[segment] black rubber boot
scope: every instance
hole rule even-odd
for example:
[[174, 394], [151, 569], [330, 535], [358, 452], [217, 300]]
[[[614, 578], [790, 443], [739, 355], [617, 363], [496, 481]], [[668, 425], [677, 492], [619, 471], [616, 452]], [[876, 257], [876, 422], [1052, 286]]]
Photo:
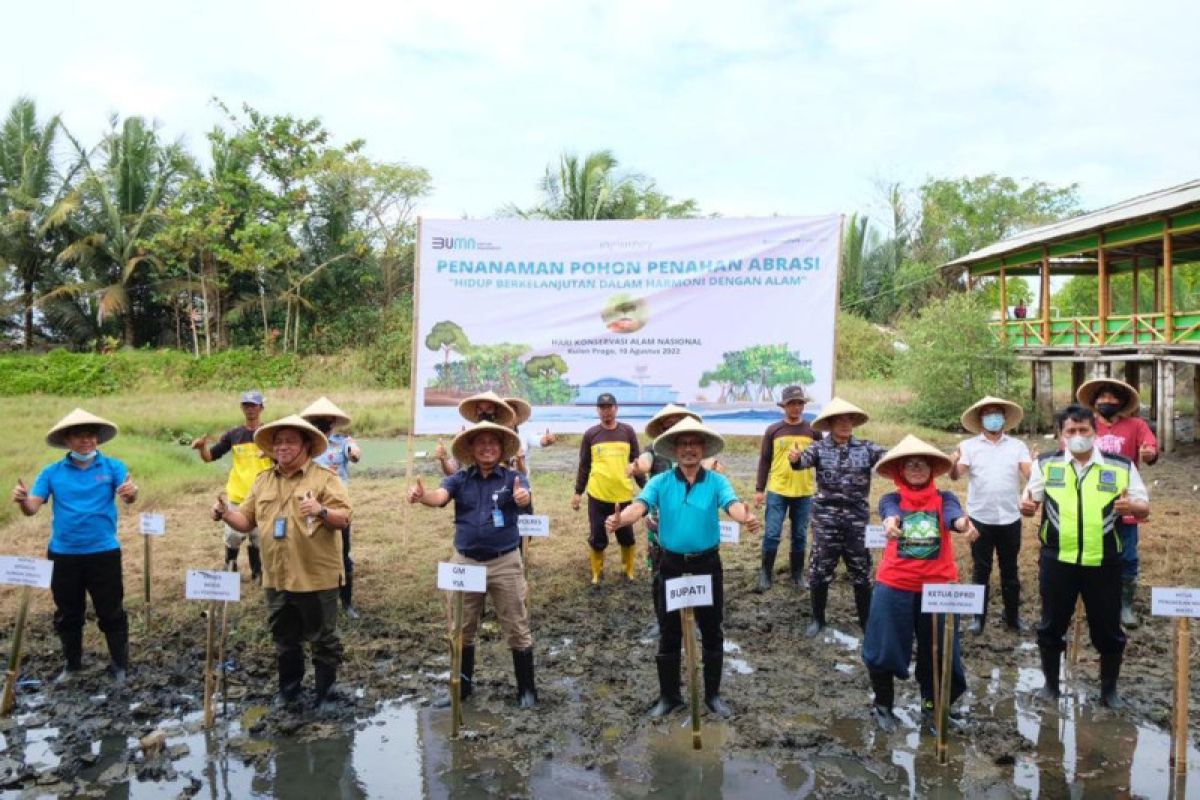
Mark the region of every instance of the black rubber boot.
[[323, 663], [314, 663], [315, 679], [315, 705], [320, 705], [325, 702], [339, 700], [339, 696], [334, 687], [336, 680], [337, 671], [336, 666]]
[[1040, 654], [1042, 669], [1045, 679], [1045, 685], [1036, 693], [1040, 699], [1051, 701], [1057, 701], [1061, 696], [1059, 679], [1060, 675], [1060, 668], [1061, 652], [1040, 648]]
[[732, 713], [730, 708], [720, 696], [720, 690], [723, 668], [723, 650], [704, 650], [703, 655], [703, 674], [705, 706], [714, 714], [724, 719], [729, 718]]
[[986, 616], [982, 615], [978, 615], [972, 617], [966, 628], [966, 632], [973, 635], [978, 635], [982, 633], [984, 629]]
[[854, 586], [854, 595], [857, 617], [861, 629], [865, 634], [870, 611], [872, 592], [872, 586], [868, 584]]
[[[473, 675], [475, 663], [475, 645], [463, 645], [462, 652], [462, 666], [460, 674], [460, 700], [466, 701], [473, 693]], [[451, 702], [448, 691], [432, 701], [432, 706], [436, 708], [450, 708]]]
[[82, 648], [82, 641], [83, 637], [82, 630], [66, 632], [60, 632], [59, 637], [62, 645], [64, 660], [64, 668], [54, 680], [57, 685], [67, 682], [81, 670]]
[[279, 689], [275, 699], [275, 706], [289, 706], [295, 704], [300, 698], [305, 670], [305, 663], [303, 650], [298, 647], [285, 653], [277, 653], [277, 669], [279, 685]]
[[1136, 629], [1139, 625], [1139, 620], [1132, 610], [1137, 586], [1137, 577], [1122, 577], [1120, 622], [1123, 627], [1129, 629]]
[[656, 719], [664, 717], [683, 707], [684, 703], [680, 694], [680, 679], [681, 657], [679, 653], [662, 655], [656, 655], [656, 662], [660, 691], [659, 699], [649, 712], [649, 716]]
[[897, 728], [897, 720], [893, 712], [894, 704], [894, 676], [887, 671], [869, 670], [869, 676], [874, 694], [874, 698], [871, 713], [877, 725], [886, 733], [894, 732]]
[[1116, 689], [1124, 654], [1116, 653], [1114, 654], [1100, 654], [1101, 705], [1113, 710], [1121, 710], [1126, 705]]
[[804, 584], [803, 578], [804, 552], [803, 550], [798, 551], [792, 550], [789, 555], [790, 578], [793, 587], [798, 589], [803, 588]]
[[517, 699], [519, 707], [523, 709], [531, 709], [536, 707], [537, 701], [535, 682], [534, 656], [532, 647], [521, 650], [513, 649], [512, 654], [517, 685]]
[[239, 548], [235, 547], [225, 547], [225, 571], [237, 572], [237, 561]]
[[257, 582], [261, 582], [262, 574], [261, 552], [259, 548], [248, 546], [248, 556], [251, 572], [251, 580]]
[[758, 593], [762, 593], [768, 590], [772, 584], [772, 574], [777, 554], [777, 551], [769, 551], [763, 550], [761, 556], [761, 564], [757, 579], [757, 583], [754, 591]]
[[1019, 612], [1020, 602], [1020, 581], [1009, 584], [1001, 583], [1001, 591], [1004, 608], [1004, 618], [1005, 626], [1010, 630], [1017, 633], [1028, 633], [1031, 627], [1020, 618]]
[[106, 632], [105, 636], [110, 656], [110, 663], [107, 669], [115, 683], [122, 684], [126, 680], [129, 661], [128, 656], [128, 630], [126, 628], [121, 630]]
[[811, 587], [810, 592], [812, 612], [812, 620], [805, 630], [805, 636], [809, 638], [815, 638], [826, 626], [826, 619], [825, 615], [829, 590], [829, 586]]

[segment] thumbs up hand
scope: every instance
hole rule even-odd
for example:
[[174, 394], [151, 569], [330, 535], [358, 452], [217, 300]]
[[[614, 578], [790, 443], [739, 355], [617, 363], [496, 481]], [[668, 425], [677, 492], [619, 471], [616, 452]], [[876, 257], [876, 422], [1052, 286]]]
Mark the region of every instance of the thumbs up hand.
[[422, 479], [418, 476], [414, 485], [410, 488], [408, 497], [411, 504], [419, 503], [423, 498], [425, 494], [425, 489], [423, 485]]
[[541, 439], [541, 446], [548, 447], [554, 444], [557, 440], [555, 435], [547, 428]]
[[530, 504], [531, 498], [531, 492], [520, 475], [515, 477], [513, 497], [515, 503], [521, 507], [526, 507]]
[[131, 474], [127, 473], [125, 480], [119, 485], [116, 491], [117, 495], [123, 499], [127, 503], [132, 503], [136, 500], [138, 491], [137, 485], [133, 482]]
[[204, 448], [208, 441], [207, 435], [202, 435], [192, 441], [190, 445], [192, 449], [200, 450]]
[[1158, 453], [1158, 448], [1147, 443], [1143, 443], [1139, 448], [1139, 455], [1140, 459], [1148, 464], [1152, 464], [1157, 459]]
[[788, 454], [789, 463], [795, 464], [800, 460], [801, 452], [798, 443], [794, 443]]
[[437, 461], [442, 462], [447, 461], [447, 450], [443, 439], [439, 438], [434, 451], [434, 456]]
[[318, 515], [321, 510], [322, 506], [320, 502], [314, 498], [311, 491], [307, 491], [299, 503], [299, 511], [307, 517], [312, 517]]
[[212, 507], [211, 512], [214, 521], [221, 521], [224, 515], [228, 511], [228, 507], [224, 494], [218, 496], [216, 501]]
[[17, 482], [11, 493], [11, 498], [14, 503], [22, 503], [29, 497], [28, 489], [20, 478], [18, 478]]
[[1032, 518], [1041, 504], [1032, 497], [1027, 489], [1022, 495], [1019, 505], [1020, 512], [1024, 516]]
[[1119, 514], [1124, 515], [1132, 514], [1134, 510], [1133, 501], [1129, 498], [1127, 489], [1122, 492], [1120, 496], [1115, 502], [1113, 506], [1114, 510]]

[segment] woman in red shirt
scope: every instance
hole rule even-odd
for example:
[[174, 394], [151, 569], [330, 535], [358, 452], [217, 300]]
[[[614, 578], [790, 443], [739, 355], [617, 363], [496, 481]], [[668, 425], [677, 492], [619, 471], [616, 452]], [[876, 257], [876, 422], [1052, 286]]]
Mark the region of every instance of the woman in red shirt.
[[[930, 647], [932, 635], [943, 636], [932, 631], [931, 616], [921, 613], [922, 590], [925, 583], [954, 583], [958, 577], [950, 534], [951, 529], [966, 534], [969, 541], [978, 535], [954, 494], [937, 490], [934, 479], [950, 470], [951, 458], [910, 434], [879, 461], [876, 473], [893, 480], [898, 490], [883, 496], [878, 507], [889, 539], [877, 573], [863, 649], [863, 660], [867, 666], [875, 695], [871, 714], [884, 731], [895, 731], [894, 678], [908, 679], [914, 636], [917, 644], [916, 676], [922, 699], [922, 728], [932, 724], [934, 691]], [[955, 630], [950, 702], [954, 702], [966, 689], [957, 630]]]

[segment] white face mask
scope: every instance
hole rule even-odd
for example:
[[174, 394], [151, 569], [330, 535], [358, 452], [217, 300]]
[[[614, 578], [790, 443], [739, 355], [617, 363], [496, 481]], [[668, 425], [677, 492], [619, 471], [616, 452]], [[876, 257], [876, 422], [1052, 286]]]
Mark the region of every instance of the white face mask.
[[1092, 449], [1094, 441], [1094, 436], [1084, 436], [1080, 435], [1071, 437], [1067, 439], [1067, 447], [1069, 451], [1075, 454], [1079, 454], [1087, 452]]
[[81, 454], [75, 451], [70, 451], [70, 457], [75, 461], [84, 463], [89, 462], [94, 459], [98, 451], [93, 450], [85, 454]]
[[1003, 413], [989, 413], [982, 416], [982, 425], [985, 430], [992, 433], [999, 432], [1004, 428], [1005, 416]]

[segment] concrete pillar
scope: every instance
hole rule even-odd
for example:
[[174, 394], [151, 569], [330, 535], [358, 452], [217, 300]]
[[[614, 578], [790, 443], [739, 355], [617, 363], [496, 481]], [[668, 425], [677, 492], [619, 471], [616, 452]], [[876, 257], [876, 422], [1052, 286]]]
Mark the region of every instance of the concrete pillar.
[[1135, 389], [1140, 394], [1140, 364], [1136, 361], [1129, 361], [1124, 363], [1123, 368], [1123, 380]]
[[1085, 374], [1086, 363], [1082, 361], [1071, 361], [1071, 401], [1073, 402], [1079, 387], [1086, 379]]
[[1176, 372], [1177, 366], [1175, 362], [1163, 359], [1160, 363], [1161, 375], [1161, 393], [1158, 432], [1158, 438], [1160, 447], [1165, 454], [1175, 451], [1175, 435], [1174, 426], [1175, 406]]
[[1038, 427], [1042, 430], [1048, 430], [1052, 429], [1055, 410], [1053, 395], [1053, 361], [1035, 361], [1034, 366], [1035, 375], [1034, 388], [1034, 404], [1038, 419]]
[[1146, 383], [1148, 392], [1142, 394], [1142, 403], [1148, 407], [1150, 421], [1156, 421], [1159, 417], [1159, 398], [1161, 394], [1159, 380], [1160, 375], [1159, 366], [1159, 360], [1155, 359], [1147, 365], [1149, 372]]

